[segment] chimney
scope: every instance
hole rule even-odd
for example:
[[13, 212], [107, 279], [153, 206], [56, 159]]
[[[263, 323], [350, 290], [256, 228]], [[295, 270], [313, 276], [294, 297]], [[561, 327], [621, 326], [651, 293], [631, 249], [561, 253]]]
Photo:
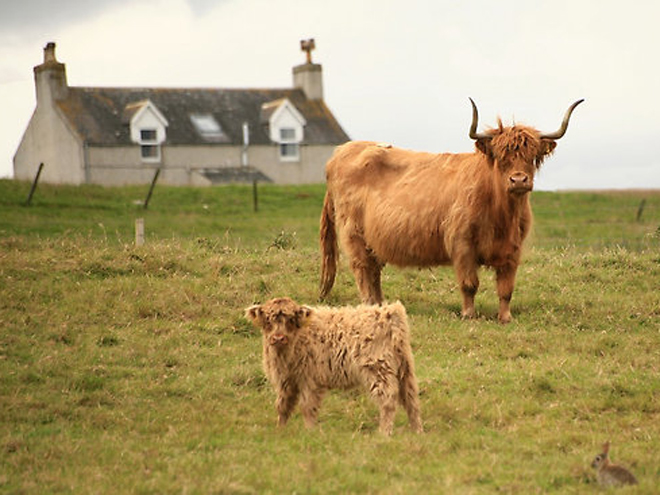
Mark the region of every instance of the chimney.
[[37, 106], [45, 104], [51, 104], [58, 100], [66, 99], [68, 92], [68, 87], [66, 75], [65, 65], [57, 61], [55, 53], [55, 42], [49, 42], [44, 49], [44, 60], [42, 64], [34, 67], [34, 73], [37, 102]]
[[313, 63], [311, 53], [315, 48], [315, 43], [313, 38], [308, 40], [301, 40], [300, 45], [302, 51], [306, 52], [306, 63], [293, 67], [293, 84], [294, 88], [302, 89], [309, 100], [323, 100], [322, 65]]

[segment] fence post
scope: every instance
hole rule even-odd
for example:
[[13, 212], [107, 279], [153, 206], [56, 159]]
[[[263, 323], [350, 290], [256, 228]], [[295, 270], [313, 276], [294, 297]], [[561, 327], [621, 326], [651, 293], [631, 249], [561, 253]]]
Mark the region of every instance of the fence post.
[[135, 246], [142, 246], [144, 243], [144, 218], [137, 218], [135, 222]]
[[150, 200], [156, 183], [158, 179], [161, 170], [162, 169], [158, 168], [155, 173], [148, 192], [147, 196], [143, 205], [144, 209], [147, 209]]
[[42, 170], [44, 166], [44, 163], [40, 163], [39, 167], [33, 182], [26, 202], [26, 206], [30, 206], [32, 199], [33, 196], [37, 186], [38, 181], [40, 177]]
[[253, 206], [254, 212], [258, 212], [258, 196], [257, 183], [257, 179], [253, 180]]
[[637, 223], [638, 222], [640, 221], [645, 207], [646, 201], [645, 197], [640, 203], [638, 207], [636, 218]]

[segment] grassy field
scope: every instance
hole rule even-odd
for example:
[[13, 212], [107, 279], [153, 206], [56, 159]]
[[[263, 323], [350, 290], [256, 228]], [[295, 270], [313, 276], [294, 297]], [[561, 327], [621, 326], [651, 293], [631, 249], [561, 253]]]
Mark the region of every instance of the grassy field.
[[[587, 493], [599, 491], [589, 463], [605, 440], [612, 440], [611, 458], [632, 469], [641, 484], [621, 493], [658, 493], [660, 470], [660, 192], [616, 193], [533, 193], [535, 229], [526, 250], [512, 304], [514, 322], [506, 327], [496, 323], [497, 302], [490, 271], [482, 271], [476, 321], [461, 321], [459, 291], [451, 269], [401, 270], [386, 268], [383, 279], [385, 296], [404, 302], [410, 315], [425, 434], [410, 433], [404, 412], [399, 411], [393, 438], [377, 434], [377, 409], [362, 393], [331, 392], [321, 408], [319, 429], [306, 431], [297, 412], [285, 430], [275, 429], [274, 395], [262, 372], [260, 336], [243, 317], [243, 307], [283, 294], [309, 304], [317, 300], [319, 257], [316, 237], [324, 187], [259, 187], [259, 212], [253, 212], [251, 187], [236, 186], [204, 189], [157, 187], [148, 211], [136, 204], [146, 196], [147, 187], [108, 188], [39, 186], [31, 207], [22, 206], [31, 185], [0, 180], [0, 493], [402, 493]], [[333, 305], [354, 304], [359, 298], [344, 259], [330, 301]], [[146, 245], [134, 246], [134, 221], [145, 218]], [[636, 219], [641, 200], [646, 200], [640, 220]]]

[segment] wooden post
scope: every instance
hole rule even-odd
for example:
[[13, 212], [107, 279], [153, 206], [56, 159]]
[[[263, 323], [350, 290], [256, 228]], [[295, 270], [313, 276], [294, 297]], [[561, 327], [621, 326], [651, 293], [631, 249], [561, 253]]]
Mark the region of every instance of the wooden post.
[[646, 201], [645, 197], [640, 203], [638, 207], [636, 218], [637, 223], [638, 222], [640, 221], [645, 207]]
[[40, 163], [39, 167], [29, 193], [29, 195], [26, 202], [26, 206], [30, 206], [32, 199], [33, 196], [37, 186], [38, 181], [40, 177], [42, 170], [44, 166], [44, 163]]
[[143, 205], [144, 209], [147, 209], [150, 200], [156, 183], [158, 179], [161, 170], [162, 169], [158, 168], [155, 173], [149, 189], [148, 194]]
[[253, 208], [254, 212], [258, 212], [258, 196], [257, 183], [257, 179], [253, 180]]
[[144, 218], [137, 218], [135, 222], [135, 246], [142, 246], [144, 243]]

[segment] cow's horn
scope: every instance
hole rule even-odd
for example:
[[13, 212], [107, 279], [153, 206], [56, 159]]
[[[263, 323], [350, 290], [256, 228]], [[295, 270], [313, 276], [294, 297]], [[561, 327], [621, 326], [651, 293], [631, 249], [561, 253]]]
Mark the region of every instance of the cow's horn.
[[569, 122], [571, 115], [573, 111], [578, 105], [584, 101], [584, 99], [580, 99], [572, 104], [568, 109], [565, 115], [562, 123], [560, 129], [553, 133], [546, 134], [542, 134], [541, 138], [556, 140], [563, 137], [568, 127]]
[[471, 126], [469, 132], [469, 137], [474, 140], [482, 139], [492, 137], [487, 134], [483, 133], [477, 133], [478, 119], [478, 111], [476, 105], [470, 96], [469, 100], [471, 102], [473, 114]]

